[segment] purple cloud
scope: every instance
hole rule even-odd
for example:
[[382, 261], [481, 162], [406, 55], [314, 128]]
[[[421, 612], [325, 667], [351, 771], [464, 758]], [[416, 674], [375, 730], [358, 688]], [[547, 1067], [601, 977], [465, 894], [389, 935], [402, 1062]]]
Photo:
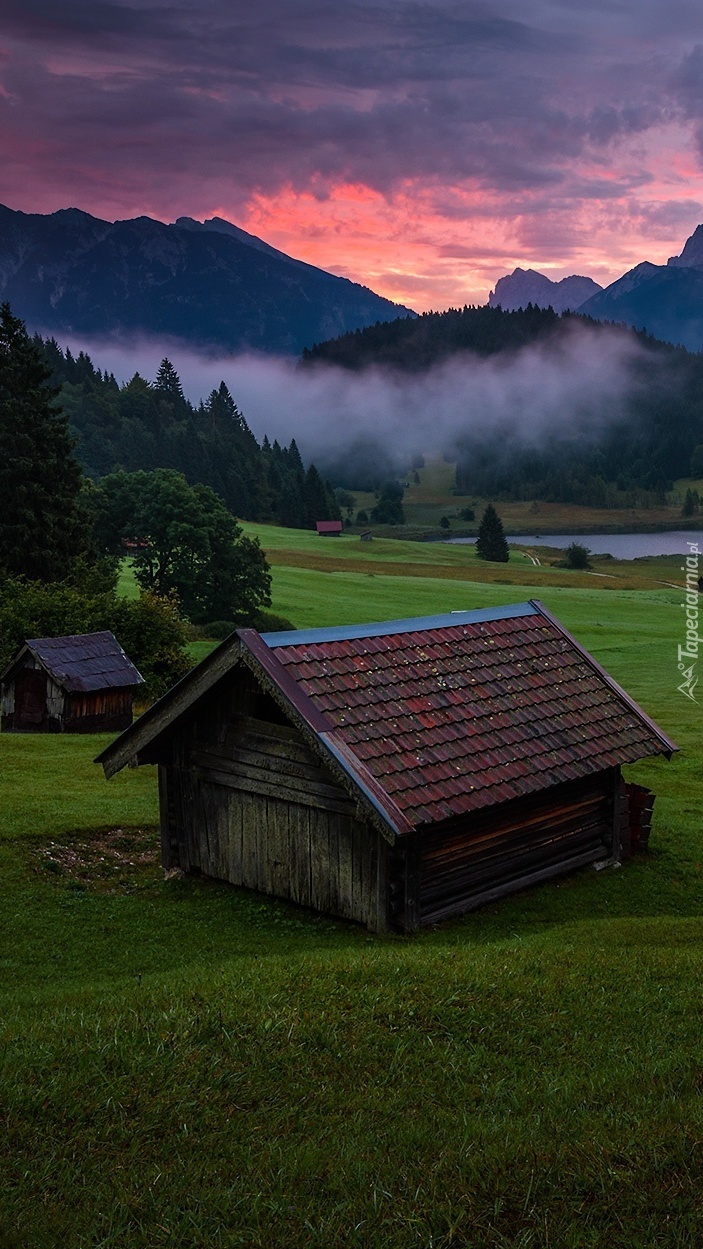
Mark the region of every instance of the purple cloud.
[[630, 0], [574, 6], [571, 0], [411, 2], [356, 0], [340, 7], [327, 0], [203, 0], [203, 4], [121, 3], [117, 0], [5, 0], [0, 41], [0, 200], [30, 212], [73, 204], [102, 215], [205, 215], [222, 204], [243, 215], [254, 194], [274, 198], [284, 187], [323, 198], [340, 183], [360, 184], [388, 198], [417, 186], [434, 191], [438, 213], [458, 186], [513, 202], [516, 242], [541, 236], [537, 201], [548, 199], [551, 215], [583, 212], [590, 203], [639, 196], [643, 229], [657, 207], [648, 143], [667, 125], [697, 136], [703, 154], [703, 11], [690, 0]]

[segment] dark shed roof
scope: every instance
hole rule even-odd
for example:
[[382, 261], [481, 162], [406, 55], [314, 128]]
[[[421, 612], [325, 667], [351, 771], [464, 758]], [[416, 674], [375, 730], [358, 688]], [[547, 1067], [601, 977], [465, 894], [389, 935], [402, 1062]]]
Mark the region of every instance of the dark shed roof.
[[677, 747], [540, 604], [533, 601], [501, 608], [376, 624], [260, 635], [251, 629], [238, 631], [99, 757], [109, 775], [151, 742], [239, 661], [263, 677], [267, 687], [306, 729], [397, 834], [448, 819], [655, 754], [670, 754]]
[[143, 683], [143, 678], [128, 658], [112, 632], [106, 630], [96, 633], [49, 638], [28, 639], [1, 678], [6, 680], [28, 649], [33, 654], [56, 682], [68, 692], [87, 692], [110, 687], [128, 687]]

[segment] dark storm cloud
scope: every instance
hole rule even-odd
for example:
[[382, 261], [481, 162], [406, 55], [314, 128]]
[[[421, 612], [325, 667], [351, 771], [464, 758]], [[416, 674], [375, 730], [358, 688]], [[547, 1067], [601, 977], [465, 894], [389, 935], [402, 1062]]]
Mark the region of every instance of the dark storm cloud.
[[324, 195], [326, 186], [345, 178], [386, 193], [413, 178], [446, 183], [469, 179], [493, 189], [544, 188], [562, 183], [587, 150], [602, 151], [675, 115], [700, 116], [700, 50], [685, 44], [687, 29], [703, 32], [700, 11], [683, 1], [668, 6], [665, 24], [660, 2], [603, 4], [601, 13], [564, 3], [405, 3], [398, 0], [333, 5], [327, 0], [264, 0], [256, 5], [219, 0], [171, 5], [11, 0], [2, 7], [0, 45], [8, 54], [1, 78], [0, 119], [5, 176], [0, 175], [0, 194], [12, 204], [11, 186], [41, 163], [44, 182], [64, 178], [64, 185], [142, 185], [157, 200], [166, 175], [179, 202], [188, 178], [214, 186], [227, 177], [243, 200], [256, 188], [270, 194], [286, 183]]

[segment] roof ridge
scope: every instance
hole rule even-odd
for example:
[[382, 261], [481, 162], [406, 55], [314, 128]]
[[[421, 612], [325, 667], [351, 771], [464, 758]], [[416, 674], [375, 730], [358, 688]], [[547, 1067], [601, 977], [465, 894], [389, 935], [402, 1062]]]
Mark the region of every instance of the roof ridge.
[[270, 650], [283, 646], [300, 645], [386, 636], [403, 633], [419, 632], [435, 629], [539, 614], [532, 600], [497, 607], [472, 609], [467, 611], [456, 610], [439, 615], [405, 618], [395, 620], [339, 626], [328, 626], [303, 630], [292, 630], [260, 634], [261, 639]]

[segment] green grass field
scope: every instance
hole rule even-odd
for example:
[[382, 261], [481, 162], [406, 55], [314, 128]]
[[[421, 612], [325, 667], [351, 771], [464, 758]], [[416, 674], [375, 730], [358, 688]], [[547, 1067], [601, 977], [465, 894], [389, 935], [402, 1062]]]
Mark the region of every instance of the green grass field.
[[108, 738], [1, 737], [0, 890], [3, 931], [0, 1036], [2, 1134], [1, 1249], [137, 1247], [315, 1249], [555, 1249], [699, 1247], [703, 1240], [703, 1042], [699, 1017], [703, 971], [703, 780], [700, 707], [677, 692], [676, 648], [683, 626], [674, 566], [655, 562], [613, 569], [614, 584], [513, 558], [508, 566], [479, 567], [467, 550], [390, 542], [335, 543], [334, 554], [314, 535], [247, 527], [260, 533], [274, 568], [274, 610], [303, 626], [392, 618], [540, 597], [683, 748], [672, 761], [642, 762], [629, 772], [657, 792], [651, 851], [620, 870], [583, 872], [409, 938], [371, 936], [360, 928], [204, 879], [163, 879], [156, 859], [157, 796], [153, 769], [126, 770], [108, 783], [91, 760]]
[[[528, 534], [608, 532], [687, 527], [699, 528], [701, 524], [700, 512], [691, 520], [683, 521], [681, 511], [687, 488], [692, 488], [703, 496], [703, 481], [688, 478], [675, 481], [667, 503], [650, 507], [622, 508], [591, 507], [575, 504], [546, 502], [542, 500], [502, 501], [496, 503], [507, 533]], [[441, 535], [440, 522], [443, 516], [450, 520], [450, 532], [457, 535], [475, 533], [488, 498], [455, 494], [456, 465], [437, 456], [427, 455], [417, 483], [411, 470], [403, 498], [407, 535], [415, 537], [424, 534]], [[357, 509], [364, 509], [369, 515], [378, 499], [377, 494], [353, 491]], [[475, 508], [475, 522], [466, 522], [458, 513], [468, 506]], [[393, 537], [402, 537], [405, 529], [398, 527], [391, 532]]]

